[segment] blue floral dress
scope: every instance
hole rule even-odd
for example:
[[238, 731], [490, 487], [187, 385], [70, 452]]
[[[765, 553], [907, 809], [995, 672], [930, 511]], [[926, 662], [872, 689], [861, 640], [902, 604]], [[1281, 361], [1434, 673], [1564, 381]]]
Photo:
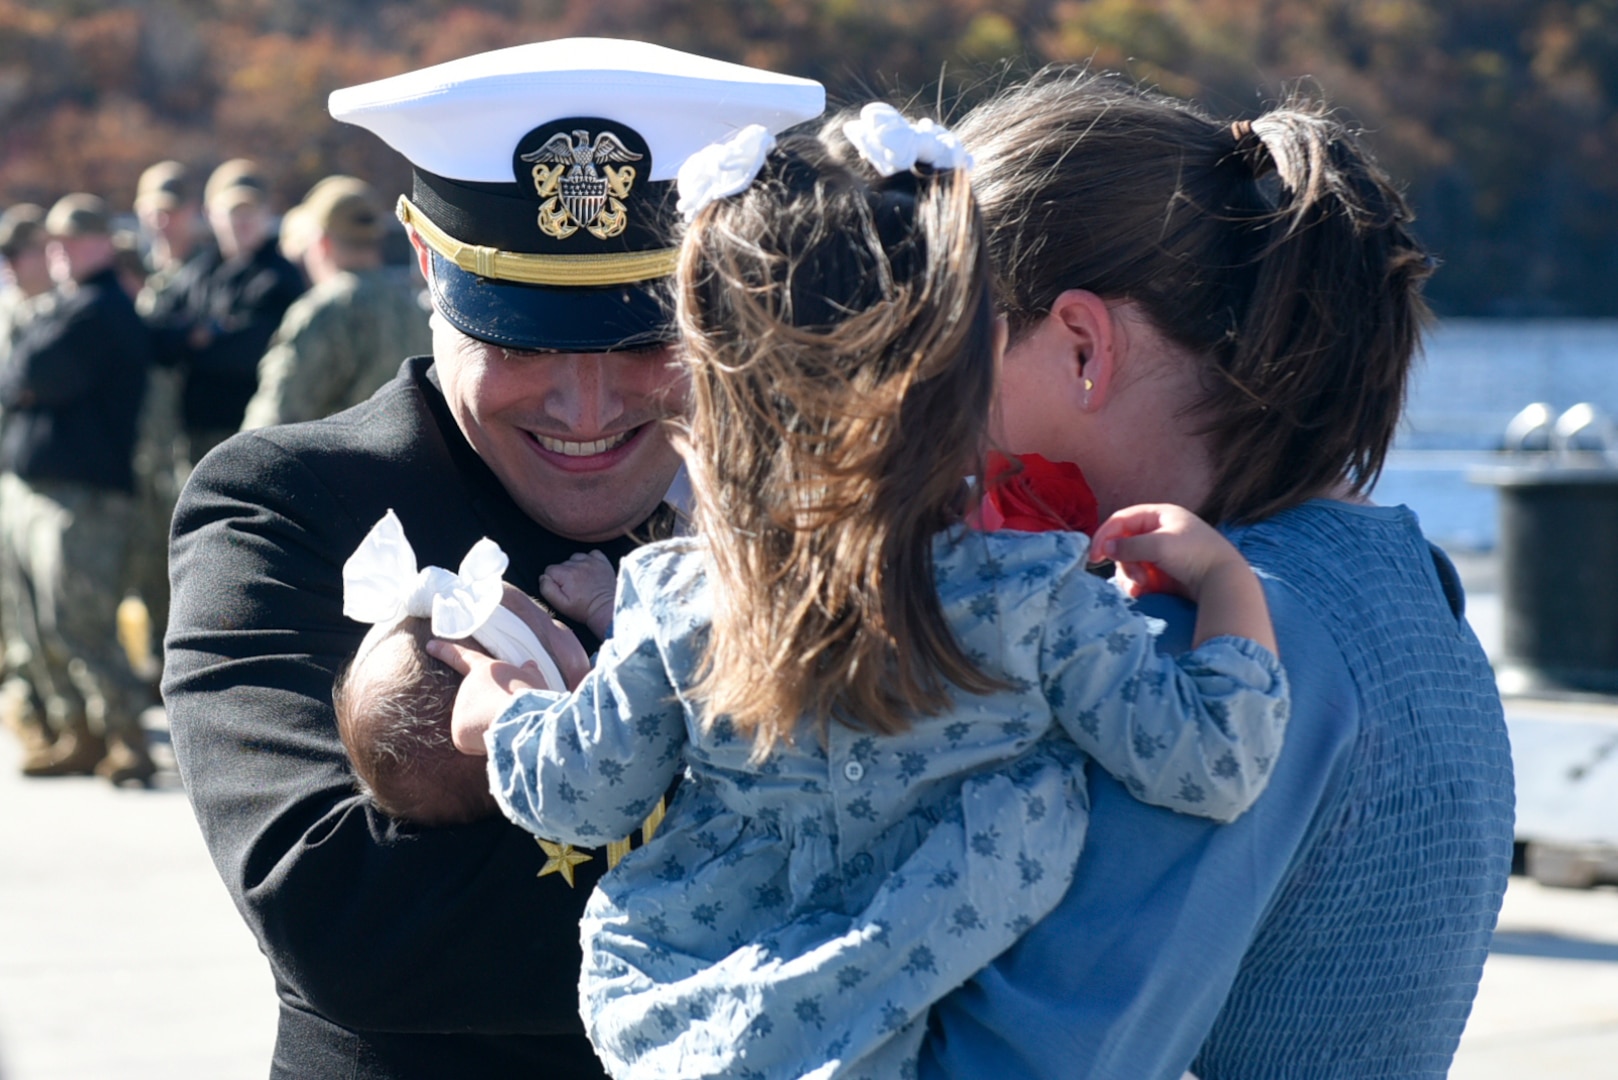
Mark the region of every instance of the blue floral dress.
[[945, 615], [972, 661], [1009, 688], [981, 696], [957, 691], [950, 711], [885, 737], [833, 723], [824, 739], [808, 727], [759, 765], [723, 716], [709, 725], [689, 695], [704, 650], [711, 608], [708, 559], [701, 540], [675, 540], [643, 547], [622, 563], [614, 631], [591, 673], [571, 696], [541, 691], [522, 694], [488, 732], [491, 783], [507, 816], [539, 835], [593, 847], [637, 828], [679, 769], [687, 774], [658, 834], [600, 881], [582, 920], [581, 1008], [591, 1040], [611, 1073], [620, 1077], [887, 1077], [912, 1075], [928, 1007], [1003, 951], [1064, 896], [1089, 820], [1083, 765], [1092, 758], [1147, 802], [1221, 820], [1236, 818], [1260, 794], [1279, 748], [1289, 706], [1284, 676], [1273, 654], [1244, 638], [1218, 638], [1175, 660], [1157, 655], [1151, 628], [1110, 584], [1087, 573], [1082, 535], [954, 530], [934, 538], [935, 575]]

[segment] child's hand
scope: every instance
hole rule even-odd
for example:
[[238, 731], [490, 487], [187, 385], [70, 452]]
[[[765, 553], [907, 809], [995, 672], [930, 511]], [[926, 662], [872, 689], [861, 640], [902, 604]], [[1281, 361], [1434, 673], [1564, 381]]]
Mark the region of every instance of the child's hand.
[[565, 562], [551, 566], [540, 576], [539, 589], [542, 597], [565, 615], [585, 623], [598, 638], [608, 637], [614, 607], [616, 576], [607, 557], [598, 550], [585, 554], [575, 554]]
[[426, 644], [426, 651], [464, 676], [452, 709], [452, 741], [457, 750], [468, 755], [485, 756], [484, 733], [511, 703], [512, 695], [525, 690], [546, 688], [536, 665], [529, 664], [519, 667], [493, 658], [475, 648], [455, 641], [433, 639]]
[[1199, 605], [1193, 645], [1227, 634], [1249, 638], [1274, 652], [1278, 651], [1262, 587], [1241, 553], [1215, 529], [1182, 507], [1165, 504], [1133, 506], [1117, 512], [1099, 527], [1092, 539], [1090, 556], [1093, 561], [1113, 560], [1130, 584], [1130, 593], [1137, 597], [1150, 592], [1169, 592], [1184, 596]]
[[1091, 561], [1113, 560], [1130, 584], [1130, 594], [1137, 597], [1154, 592], [1172, 593], [1197, 601], [1204, 577], [1217, 566], [1232, 561], [1246, 565], [1238, 551], [1217, 531], [1183, 507], [1166, 504], [1145, 504], [1119, 510], [1098, 527], [1091, 541]]

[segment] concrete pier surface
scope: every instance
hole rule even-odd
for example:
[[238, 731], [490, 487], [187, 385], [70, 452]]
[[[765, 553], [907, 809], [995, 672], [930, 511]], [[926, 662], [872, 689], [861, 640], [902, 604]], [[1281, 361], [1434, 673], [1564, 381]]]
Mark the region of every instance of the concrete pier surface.
[[[267, 966], [217, 878], [174, 772], [166, 768], [154, 788], [115, 790], [98, 779], [23, 780], [18, 773], [18, 747], [0, 735], [0, 1076], [9, 1080], [256, 1080], [267, 1075], [275, 1023], [275, 998]], [[1477, 1003], [1450, 1076], [1455, 1080], [1594, 1080], [1618, 1075], [1618, 887], [1560, 888], [1513, 876]], [[1591, 874], [1601, 880], [1618, 842], [1618, 816], [1602, 813], [1604, 792], [1618, 793], [1618, 700], [1507, 699], [1519, 777], [1519, 822], [1556, 835], [1537, 836], [1550, 876]], [[1499, 614], [1486, 561], [1463, 562], [1474, 625], [1490, 650], [1499, 642]], [[161, 715], [152, 713], [148, 724], [162, 737]]]
[[277, 1007], [269, 968], [214, 870], [176, 775], [167, 769], [153, 789], [116, 789], [96, 778], [25, 780], [19, 773], [20, 750], [9, 735], [0, 735], [0, 1078], [12, 1080], [260, 1080], [268, 1074]]

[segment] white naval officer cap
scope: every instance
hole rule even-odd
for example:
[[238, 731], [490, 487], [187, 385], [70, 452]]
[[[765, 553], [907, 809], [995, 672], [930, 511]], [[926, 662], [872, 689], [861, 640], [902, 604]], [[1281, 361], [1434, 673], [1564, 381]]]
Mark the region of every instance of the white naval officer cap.
[[673, 179], [687, 156], [754, 123], [778, 132], [822, 113], [825, 89], [815, 81], [701, 57], [643, 42], [598, 38], [575, 38], [539, 42], [480, 54], [331, 93], [328, 107], [334, 118], [371, 130], [411, 162], [414, 172], [412, 194], [399, 200], [399, 216], [431, 250], [431, 292], [440, 314], [464, 333], [508, 348], [579, 352], [635, 347], [673, 339], [672, 321], [658, 284], [675, 270]]

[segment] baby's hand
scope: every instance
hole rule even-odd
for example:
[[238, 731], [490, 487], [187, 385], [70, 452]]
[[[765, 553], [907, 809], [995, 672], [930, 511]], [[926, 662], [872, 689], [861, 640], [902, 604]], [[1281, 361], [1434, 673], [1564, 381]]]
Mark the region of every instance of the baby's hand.
[[1091, 561], [1114, 561], [1135, 597], [1154, 592], [1177, 594], [1196, 602], [1204, 579], [1216, 568], [1232, 562], [1247, 566], [1239, 552], [1215, 529], [1184, 508], [1167, 504], [1149, 504], [1130, 507], [1116, 512], [1098, 527], [1091, 541]]
[[541, 597], [562, 613], [584, 623], [599, 639], [608, 637], [614, 607], [616, 576], [607, 557], [598, 550], [586, 554], [575, 554], [565, 562], [548, 567], [539, 579]]

